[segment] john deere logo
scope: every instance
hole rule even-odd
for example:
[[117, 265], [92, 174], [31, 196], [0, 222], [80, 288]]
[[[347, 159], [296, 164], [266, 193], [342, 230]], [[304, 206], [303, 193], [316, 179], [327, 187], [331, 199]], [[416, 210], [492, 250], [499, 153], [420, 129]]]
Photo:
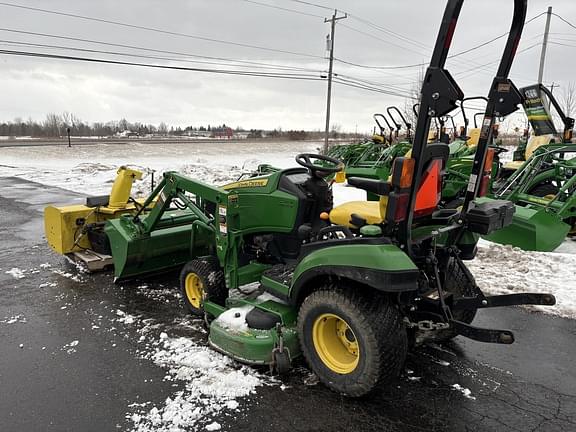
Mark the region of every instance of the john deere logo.
[[256, 179], [254, 180], [248, 180], [231, 183], [224, 186], [223, 185], [223, 189], [227, 190], [231, 189], [246, 188], [263, 187], [267, 185], [268, 181], [268, 179]]

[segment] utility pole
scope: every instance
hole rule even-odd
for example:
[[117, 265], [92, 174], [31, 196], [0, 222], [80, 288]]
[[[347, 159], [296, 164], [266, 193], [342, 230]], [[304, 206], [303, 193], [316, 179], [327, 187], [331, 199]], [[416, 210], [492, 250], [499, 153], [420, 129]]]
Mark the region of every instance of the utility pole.
[[544, 35], [543, 40], [541, 52], [539, 72], [538, 79], [538, 83], [541, 84], [543, 79], [544, 66], [549, 32], [552, 13], [552, 8], [553, 7], [549, 6], [547, 12], [547, 16]]
[[560, 85], [555, 83], [556, 82], [552, 82], [550, 86], [550, 92], [553, 93], [554, 89], [560, 87]]
[[331, 93], [332, 87], [333, 64], [334, 54], [334, 43], [335, 27], [336, 21], [347, 18], [347, 14], [344, 14], [344, 16], [337, 17], [338, 10], [337, 12], [336, 8], [333, 15], [330, 19], [325, 19], [324, 23], [331, 22], [331, 33], [327, 37], [327, 48], [329, 51], [329, 65], [328, 80], [327, 99], [326, 116], [325, 135], [323, 151], [327, 154], [328, 148], [330, 121]]

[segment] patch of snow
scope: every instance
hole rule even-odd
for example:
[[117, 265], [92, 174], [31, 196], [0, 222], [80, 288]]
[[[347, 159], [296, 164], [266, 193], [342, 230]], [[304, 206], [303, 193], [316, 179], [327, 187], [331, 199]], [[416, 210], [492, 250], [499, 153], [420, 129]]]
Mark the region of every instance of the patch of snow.
[[15, 267], [7, 271], [4, 272], [9, 275], [10, 275], [16, 279], [21, 279], [25, 278], [25, 271]]
[[488, 294], [498, 295], [524, 292], [541, 293], [549, 293], [556, 296], [557, 302], [556, 306], [530, 306], [530, 308], [568, 318], [576, 319], [576, 255], [563, 253], [549, 252], [529, 252], [509, 246], [505, 246], [481, 240], [478, 245], [478, 256], [472, 261], [467, 262], [467, 266], [474, 275], [480, 288]]
[[459, 384], [453, 384], [451, 387], [459, 391], [467, 398], [472, 400], [476, 400], [476, 398], [475, 397], [471, 395], [471, 391], [467, 388], [465, 388]]
[[75, 275], [71, 273], [67, 272], [57, 269], [53, 269], [52, 272], [53, 273], [69, 279], [79, 283], [85, 282], [84, 281], [80, 275]]
[[239, 307], [231, 308], [227, 310], [221, 314], [216, 318], [215, 322], [221, 326], [221, 327], [240, 332], [248, 331], [248, 325], [246, 322], [246, 317], [247, 313], [253, 309], [253, 306], [247, 305]]
[[265, 292], [261, 294], [256, 298], [257, 303], [263, 303], [270, 300], [281, 304], [288, 304], [287, 302], [267, 292]]
[[221, 425], [220, 424], [216, 422], [213, 422], [205, 426], [205, 429], [210, 432], [212, 431], [216, 431], [221, 429]]
[[[188, 338], [181, 337], [177, 338], [162, 337], [161, 344], [150, 358], [157, 364], [168, 369], [168, 381], [181, 380], [185, 382], [185, 388], [168, 397], [163, 405], [159, 407], [155, 406], [144, 412], [129, 415], [128, 417], [134, 424], [133, 432], [167, 431], [178, 432], [197, 430], [197, 426], [226, 409], [238, 409], [237, 399], [252, 394], [257, 387], [264, 384], [264, 378], [248, 367], [238, 365], [231, 359], [205, 346], [200, 346]], [[220, 424], [213, 422], [205, 426], [216, 428], [210, 430], [219, 430]]]
[[4, 320], [0, 321], [0, 323], [10, 324], [19, 323], [26, 323], [27, 321], [27, 319], [22, 315], [16, 315], [9, 318], [5, 318]]
[[73, 340], [73, 341], [63, 346], [61, 350], [65, 351], [69, 354], [76, 352], [75, 346], [76, 347], [79, 343], [79, 341], [77, 340]]

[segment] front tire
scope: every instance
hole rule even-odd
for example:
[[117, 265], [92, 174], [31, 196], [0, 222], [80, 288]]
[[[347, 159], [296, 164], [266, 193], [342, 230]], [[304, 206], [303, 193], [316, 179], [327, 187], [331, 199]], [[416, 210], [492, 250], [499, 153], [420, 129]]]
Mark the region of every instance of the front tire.
[[204, 316], [204, 301], [209, 300], [224, 307], [228, 295], [228, 291], [225, 285], [223, 271], [219, 266], [217, 260], [211, 257], [207, 257], [200, 259], [195, 259], [185, 264], [180, 274], [180, 289], [185, 305], [192, 315], [200, 316]]
[[397, 308], [385, 297], [370, 297], [349, 291], [323, 289], [315, 292], [306, 298], [300, 308], [298, 318], [298, 333], [303, 354], [312, 370], [326, 386], [337, 392], [350, 397], [361, 397], [373, 391], [379, 384], [388, 382], [398, 376], [404, 364], [407, 352], [407, 334], [400, 314]]

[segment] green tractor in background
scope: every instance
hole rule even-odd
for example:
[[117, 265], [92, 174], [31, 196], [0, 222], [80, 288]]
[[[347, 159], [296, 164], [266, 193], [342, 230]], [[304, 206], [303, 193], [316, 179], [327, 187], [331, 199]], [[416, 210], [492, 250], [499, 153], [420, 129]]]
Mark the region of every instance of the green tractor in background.
[[[498, 243], [514, 245], [525, 250], [544, 251], [552, 251], [562, 244], [566, 236], [574, 232], [576, 211], [576, 172], [573, 168], [576, 163], [576, 145], [572, 143], [572, 132], [575, 120], [566, 116], [556, 100], [549, 90], [540, 83], [520, 89], [523, 106], [535, 135], [529, 138], [525, 153], [526, 161], [514, 161], [503, 166], [492, 177], [488, 193], [491, 198], [509, 200], [516, 204], [516, 211], [512, 224], [504, 229], [485, 238]], [[458, 197], [451, 202], [459, 205], [465, 194], [468, 176], [461, 176], [466, 171], [460, 168], [459, 172], [450, 171], [443, 192], [444, 197]], [[555, 108], [563, 125], [562, 133], [558, 134], [549, 110], [550, 103]], [[495, 147], [495, 161], [500, 147]], [[557, 144], [555, 136], [562, 136]], [[470, 164], [465, 156], [465, 163]]]
[[[385, 145], [375, 145], [366, 149], [364, 153], [357, 159], [346, 164], [345, 169], [345, 174], [337, 177], [338, 182], [343, 182], [346, 177], [360, 177], [386, 180], [390, 177], [393, 162], [395, 158], [403, 156], [411, 149], [412, 145], [411, 126], [397, 107], [388, 107], [387, 111], [392, 120], [392, 125], [388, 120], [384, 114], [374, 114], [374, 118], [381, 130], [385, 130], [379, 120], [380, 119], [385, 121], [389, 129], [388, 143]], [[399, 135], [402, 125], [396, 122], [391, 113], [394, 110], [399, 113], [406, 126], [406, 135], [404, 139], [399, 141]], [[368, 200], [377, 200], [380, 198], [375, 194], [368, 192]]]
[[[444, 66], [463, 0], [448, 0], [430, 65], [426, 72], [411, 156], [399, 156], [393, 162], [390, 181], [349, 177], [348, 182], [378, 196], [380, 200], [343, 204], [333, 209], [331, 184], [325, 178], [342, 170], [342, 161], [323, 155], [299, 154], [295, 160], [301, 167], [271, 171], [217, 188], [168, 171], [146, 201], [112, 219], [88, 224], [86, 218], [71, 214], [45, 226], [54, 238], [61, 227], [83, 234], [83, 250], [94, 250], [95, 255], [112, 259], [116, 280], [180, 268], [180, 285], [185, 304], [192, 314], [205, 319], [209, 327], [208, 343], [215, 349], [248, 364], [267, 365], [283, 374], [297, 358], [302, 356], [323, 384], [345, 396], [360, 397], [400, 374], [409, 348], [429, 340], [444, 341], [460, 335], [482, 342], [509, 344], [515, 340], [511, 331], [476, 327], [471, 324], [478, 309], [523, 304], [554, 305], [555, 297], [548, 294], [483, 295], [463, 261], [475, 258], [478, 235], [493, 233], [509, 224], [515, 207], [508, 201], [480, 202], [477, 196], [489, 179], [491, 164], [485, 161], [494, 117], [513, 113], [521, 96], [507, 77], [526, 16], [526, 0], [514, 0], [514, 17], [498, 73], [492, 84], [485, 115], [487, 128], [478, 143], [470, 186], [461, 209], [439, 209], [442, 181], [450, 151], [447, 144], [426, 142], [431, 119], [449, 114], [464, 95]], [[238, 290], [255, 282], [265, 294], [239, 295]]]

